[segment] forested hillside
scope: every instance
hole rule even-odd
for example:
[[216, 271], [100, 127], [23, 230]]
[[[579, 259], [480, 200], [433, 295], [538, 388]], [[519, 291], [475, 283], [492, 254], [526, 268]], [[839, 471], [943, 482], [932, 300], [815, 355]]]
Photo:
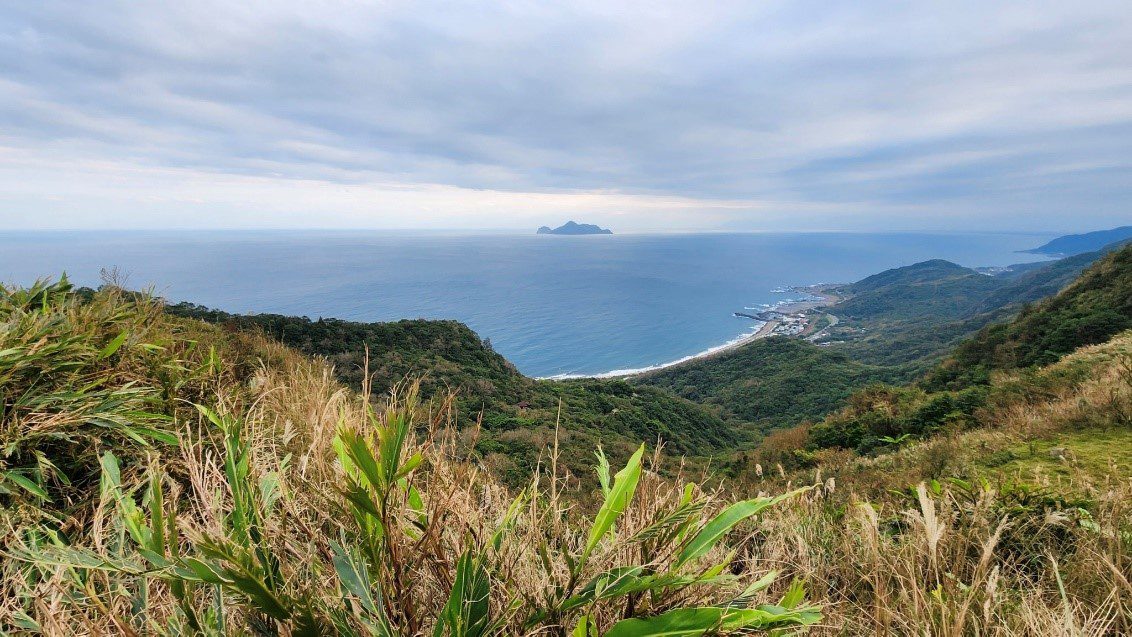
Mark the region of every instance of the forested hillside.
[[832, 306], [829, 311], [843, 320], [824, 340], [857, 360], [875, 365], [894, 366], [908, 380], [920, 375], [937, 362], [963, 339], [989, 324], [1006, 320], [1028, 303], [1054, 294], [1074, 280], [1086, 267], [1106, 253], [1102, 250], [1055, 261], [1021, 266], [1018, 272], [1007, 271], [992, 277], [945, 261], [935, 260], [888, 271], [835, 290], [849, 298]]
[[1123, 244], [1114, 244], [1101, 250], [1079, 254], [1049, 262], [1039, 262], [1032, 264], [1024, 264], [1030, 267], [1011, 266], [1011, 269], [997, 277], [1003, 284], [988, 297], [977, 310], [981, 312], [991, 312], [1003, 307], [1034, 302], [1054, 295], [1074, 281], [1087, 267], [1108, 253], [1120, 249]]
[[1016, 320], [988, 327], [959, 347], [952, 356], [930, 374], [925, 384], [930, 387], [966, 385], [985, 381], [990, 371], [1020, 368], [1049, 364], [1080, 347], [1104, 342], [1121, 331], [1132, 328], [1132, 245], [1109, 253], [1094, 264], [1059, 294], [1024, 309]]
[[928, 261], [879, 273], [852, 284], [829, 289], [845, 299], [826, 309], [841, 321], [826, 333], [819, 346], [800, 339], [773, 338], [755, 341], [731, 351], [634, 378], [633, 383], [665, 388], [682, 397], [718, 408], [720, 415], [734, 423], [749, 423], [762, 433], [822, 418], [839, 407], [854, 391], [876, 382], [900, 383], [914, 381], [964, 339], [990, 323], [1007, 320], [1026, 303], [1053, 294], [1073, 281], [1083, 269], [1106, 253], [1101, 251], [1022, 268], [992, 277], [943, 260]]
[[525, 377], [463, 324], [453, 321], [412, 320], [366, 323], [265, 314], [238, 316], [185, 303], [167, 307], [169, 313], [219, 324], [230, 330], [263, 334], [306, 354], [324, 356], [333, 364], [336, 376], [354, 389], [361, 389], [367, 363], [373, 389], [380, 393], [408, 378], [420, 378], [423, 397], [432, 398], [455, 390], [457, 413], [465, 428], [482, 419], [483, 431], [475, 448], [512, 480], [528, 474], [554, 437], [557, 423], [566, 465], [580, 473], [590, 463], [590, 451], [601, 443], [615, 459], [626, 458], [641, 440], [662, 441], [671, 453], [704, 456], [735, 447], [749, 437], [749, 432], [724, 421], [715, 411], [657, 388], [630, 385], [622, 380], [543, 381]]
[[[1104, 343], [1132, 327], [1132, 245], [1103, 256], [1058, 295], [1029, 307], [1011, 321], [990, 326], [960, 345], [948, 359], [936, 367], [916, 385], [906, 387], [878, 385], [859, 391], [849, 399], [847, 406], [807, 430], [805, 446], [812, 448], [848, 448], [865, 454], [892, 444], [897, 440], [985, 426], [988, 408], [1013, 400], [1018, 392], [1028, 395], [1050, 391], [1050, 385], [1072, 387], [1094, 371], [1091, 366], [1070, 366], [1052, 375], [1040, 369], [1083, 347]], [[1123, 347], [1113, 351], [1117, 364], [1132, 365]], [[995, 377], [1015, 370], [1021, 375], [1008, 382]]]
[[675, 367], [646, 374], [633, 379], [634, 384], [664, 388], [681, 397], [715, 407], [729, 421], [754, 423], [761, 432], [794, 425], [804, 420], [820, 418], [839, 406], [856, 388], [875, 382], [893, 380], [893, 370], [863, 364], [828, 348], [820, 348], [800, 339], [775, 337], [756, 341], [739, 348]]
[[890, 270], [868, 277], [856, 283], [843, 287], [849, 299], [835, 305], [832, 312], [847, 319], [899, 321], [929, 316], [936, 320], [956, 319], [971, 314], [998, 286], [998, 282], [993, 278], [943, 260], [933, 260]]
[[[1127, 588], [1132, 407], [1132, 331], [1075, 352], [1044, 368], [1001, 370], [985, 385], [941, 393], [917, 387], [863, 391], [826, 424], [875, 438], [861, 452], [813, 445], [806, 428], [774, 433], [758, 451], [732, 458], [724, 475], [685, 475], [679, 464], [639, 446], [615, 465], [579, 445], [556, 448], [549, 436], [536, 442], [545, 462], [518, 481], [518, 466], [493, 463], [481, 447], [451, 420], [442, 395], [422, 405], [410, 385], [385, 400], [369, 400], [337, 382], [323, 359], [307, 357], [263, 334], [256, 322], [213, 314], [216, 325], [163, 312], [159, 300], [111, 288], [77, 296], [63, 283], [0, 293], [0, 526], [0, 630], [15, 634], [463, 634], [460, 627], [494, 625], [497, 635], [564, 634], [616, 637], [659, 634], [762, 633], [1024, 635], [1115, 635], [1132, 631], [1132, 589]], [[1069, 316], [1119, 302], [1126, 284], [1127, 254], [1097, 266], [1076, 286], [1035, 313]], [[490, 367], [499, 361], [472, 343], [450, 350], [418, 338], [398, 365], [440, 359]], [[309, 343], [352, 338], [364, 330], [375, 345], [382, 327], [307, 322], [301, 330], [285, 320], [286, 331]], [[596, 397], [616, 386], [645, 396], [638, 386], [547, 384]], [[789, 360], [798, 341], [772, 341]], [[567, 467], [593, 466], [583, 482]], [[484, 374], [511, 375], [504, 364]]]

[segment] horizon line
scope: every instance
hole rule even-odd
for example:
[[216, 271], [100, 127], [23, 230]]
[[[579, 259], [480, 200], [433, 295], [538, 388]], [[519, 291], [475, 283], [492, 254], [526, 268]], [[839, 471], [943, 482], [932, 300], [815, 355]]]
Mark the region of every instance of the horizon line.
[[30, 228], [0, 229], [0, 235], [42, 233], [78, 233], [101, 234], [126, 232], [131, 233], [204, 233], [221, 232], [244, 233], [300, 233], [305, 232], [328, 233], [357, 232], [374, 233], [383, 232], [406, 233], [456, 233], [469, 235], [480, 234], [500, 234], [526, 236], [564, 236], [568, 237], [646, 235], [758, 234], [939, 234], [990, 234], [1028, 235], [1082, 233], [1114, 229], [1105, 227], [1097, 230], [1080, 229], [1072, 231], [1064, 231], [1048, 229], [1018, 230], [901, 229], [896, 230], [848, 229], [805, 230], [740, 230], [736, 229], [614, 230], [612, 234], [570, 235], [539, 234], [535, 231], [516, 228], [473, 228], [369, 227], [318, 227], [169, 227], [165, 228], [149, 227], [93, 228]]

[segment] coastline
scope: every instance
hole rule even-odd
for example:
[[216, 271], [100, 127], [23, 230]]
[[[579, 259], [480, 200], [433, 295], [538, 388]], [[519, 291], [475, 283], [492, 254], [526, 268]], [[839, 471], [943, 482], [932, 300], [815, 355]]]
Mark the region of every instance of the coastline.
[[[563, 374], [537, 378], [541, 380], [607, 379], [634, 377], [670, 368], [694, 361], [702, 360], [737, 349], [755, 341], [775, 335], [775, 331], [783, 322], [779, 320], [764, 321], [754, 330], [722, 344], [707, 349], [701, 352], [671, 361], [641, 368], [621, 369], [592, 374]], [[801, 292], [817, 298], [781, 302], [768, 309], [782, 315], [794, 315], [832, 305], [839, 300], [837, 296], [826, 291], [827, 285], [789, 287], [790, 290]], [[810, 324], [807, 318], [806, 325]]]

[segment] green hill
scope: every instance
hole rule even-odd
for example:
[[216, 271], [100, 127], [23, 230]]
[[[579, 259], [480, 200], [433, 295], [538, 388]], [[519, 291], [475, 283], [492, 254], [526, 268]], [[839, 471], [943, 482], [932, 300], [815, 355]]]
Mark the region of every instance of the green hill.
[[591, 450], [602, 444], [615, 459], [625, 457], [642, 440], [663, 441], [671, 453], [704, 456], [733, 447], [743, 439], [742, 433], [710, 409], [657, 388], [631, 385], [621, 379], [548, 381], [527, 378], [466, 326], [456, 321], [414, 320], [368, 323], [264, 314], [240, 316], [184, 303], [166, 307], [170, 314], [221, 324], [230, 330], [261, 333], [303, 353], [326, 357], [340, 380], [359, 390], [365, 377], [367, 347], [371, 387], [379, 394], [408, 378], [420, 378], [423, 396], [430, 399], [457, 390], [456, 407], [460, 422], [470, 425], [482, 417], [483, 432], [475, 447], [502, 467], [502, 472], [515, 479], [525, 476], [552, 443], [558, 422], [567, 465], [581, 473], [590, 462]]
[[1049, 364], [1080, 347], [1104, 342], [1116, 334], [1132, 327], [1132, 245], [1107, 253], [1060, 293], [1039, 303], [1026, 307], [1014, 321], [990, 326], [959, 347], [951, 357], [931, 373], [925, 383], [929, 387], [961, 386], [984, 381], [990, 371]]
[[844, 354], [821, 348], [803, 340], [775, 337], [753, 342], [742, 347], [707, 358], [643, 375], [632, 380], [636, 384], [664, 388], [681, 397], [715, 407], [724, 418], [752, 423], [763, 432], [797, 423], [803, 420], [820, 418], [834, 409], [858, 387], [874, 382], [891, 379], [891, 371], [853, 361]]
[[829, 330], [823, 340], [852, 358], [867, 364], [894, 368], [897, 375], [908, 380], [921, 373], [925, 367], [951, 348], [963, 337], [975, 331], [993, 317], [978, 315], [978, 311], [1004, 283], [1000, 280], [943, 260], [934, 260], [886, 271], [832, 291], [846, 299], [827, 309], [841, 320], [839, 325]]
[[1074, 255], [1050, 262], [1040, 262], [1010, 266], [1009, 270], [998, 278], [1002, 281], [1002, 286], [987, 298], [979, 310], [984, 311], [992, 311], [1002, 307], [1034, 302], [1054, 295], [1074, 281], [1086, 268], [1106, 255], [1119, 250], [1126, 245], [1128, 241], [1119, 241], [1105, 246], [1098, 250]]
[[[1028, 395], [1050, 391], [1049, 381], [1072, 385], [1075, 373], [1089, 373], [1090, 369], [1066, 368], [1064, 373], [1043, 376], [1042, 368], [1083, 347], [1104, 343], [1126, 330], [1132, 329], [1132, 245], [1105, 255], [1057, 295], [1028, 307], [1012, 320], [988, 327], [964, 342], [945, 361], [930, 371], [917, 385], [901, 387], [877, 385], [855, 393], [844, 408], [808, 430], [809, 445], [814, 448], [838, 447], [867, 452], [885, 446], [887, 439], [905, 436], [922, 437], [945, 431], [970, 429], [983, 423], [988, 407], [1011, 401], [1017, 392]], [[1022, 379], [1011, 382], [995, 381], [995, 375], [1022, 370]]]
[[1032, 253], [1058, 255], [1074, 255], [1097, 250], [1107, 245], [1132, 239], [1132, 226], [1125, 226], [1117, 228], [1080, 234], [1061, 236], [1039, 247], [1026, 251]]
[[836, 305], [832, 311], [839, 316], [860, 320], [880, 318], [891, 319], [904, 319], [929, 316], [939, 319], [963, 317], [972, 312], [985, 297], [999, 286], [993, 278], [943, 260], [934, 260], [890, 270], [869, 277], [844, 288], [851, 298]]
[[[387, 325], [229, 316], [184, 306], [181, 314], [207, 313], [212, 323], [167, 313], [156, 299], [111, 288], [77, 296], [64, 284], [0, 290], [0, 524], [0, 627], [4, 634], [170, 634], [312, 635], [487, 634], [488, 624], [500, 635], [795, 634], [813, 624], [815, 634], [1043, 635], [1063, 625], [1067, 634], [1128, 634], [1132, 592], [1127, 586], [1132, 410], [1132, 330], [1043, 366], [1000, 370], [987, 383], [958, 390], [876, 387], [855, 394], [844, 409], [815, 427], [774, 432], [756, 452], [735, 455], [723, 474], [705, 476], [640, 445], [614, 467], [578, 442], [652, 436], [655, 421], [695, 428], [675, 407], [691, 404], [657, 389], [621, 382], [542, 383], [522, 378], [460, 324], [406, 321]], [[548, 450], [544, 420], [510, 430], [451, 427], [440, 402], [417, 403], [411, 390], [381, 401], [341, 386], [326, 363], [277, 342], [288, 340], [328, 352], [347, 368], [362, 361], [349, 343], [367, 343], [384, 380], [421, 365], [441, 369], [428, 392], [458, 378], [468, 399], [484, 403], [520, 395], [564, 397], [559, 460], [518, 477], [529, 456], [518, 440]], [[1046, 333], [1050, 321], [1126, 306], [1127, 258], [1102, 261], [1060, 296], [1017, 320], [1017, 329]], [[761, 346], [780, 369], [846, 363], [802, 342], [774, 339]], [[616, 421], [568, 420], [573, 408], [620, 415], [615, 399], [638, 412], [616, 433]], [[822, 426], [826, 434], [857, 435], [857, 451], [815, 444]], [[759, 362], [732, 358], [740, 370]]]
[[531, 385], [510, 362], [495, 352], [472, 330], [460, 322], [448, 320], [407, 320], [369, 323], [268, 314], [236, 315], [187, 303], [182, 303], [166, 307], [168, 313], [225, 325], [233, 329], [256, 330], [302, 352], [326, 357], [335, 366], [338, 377], [351, 386], [360, 387], [365, 374], [365, 352], [369, 348], [369, 372], [373, 386], [383, 390], [411, 375], [421, 375], [424, 389], [429, 395], [446, 386], [467, 388], [475, 381], [480, 381], [476, 394], [487, 396], [494, 395], [518, 403]]
[[797, 339], [766, 338], [721, 354], [640, 376], [633, 383], [664, 388], [684, 398], [713, 407], [722, 417], [736, 423], [749, 423], [763, 433], [809, 420], [819, 420], [840, 407], [853, 392], [876, 382], [901, 383], [918, 379], [964, 340], [989, 324], [1011, 319], [1026, 303], [1057, 293], [1106, 252], [1099, 251], [1024, 268], [1022, 273], [993, 277], [940, 259], [892, 269], [832, 290], [846, 299], [826, 309], [841, 321], [827, 333], [825, 348]]
[[839, 326], [829, 331], [826, 341], [837, 341], [837, 349], [867, 364], [901, 367], [904, 378], [910, 379], [923, 373], [967, 337], [987, 325], [1009, 319], [1026, 304], [1055, 294], [1071, 282], [1087, 267], [1116, 246], [1103, 250], [1040, 264], [1022, 264], [1017, 272], [1010, 270], [997, 276], [988, 276], [946, 261], [936, 260], [890, 270], [835, 290], [849, 297], [828, 310], [843, 319]]

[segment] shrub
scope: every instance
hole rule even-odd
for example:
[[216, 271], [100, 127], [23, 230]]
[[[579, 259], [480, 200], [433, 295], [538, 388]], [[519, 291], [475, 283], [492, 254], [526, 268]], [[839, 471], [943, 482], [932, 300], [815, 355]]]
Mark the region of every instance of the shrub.
[[[766, 603], [775, 575], [736, 564], [729, 537], [769, 508], [800, 493], [728, 501], [693, 484], [661, 479], [640, 445], [615, 475], [604, 454], [597, 452], [598, 502], [583, 511], [584, 493], [568, 498], [555, 451], [549, 467], [536, 467], [518, 493], [512, 493], [473, 459], [456, 452], [459, 435], [451, 425], [452, 399], [420, 404], [417, 384], [394, 392], [378, 408], [365, 385], [360, 395], [344, 392], [318, 367], [259, 340], [262, 366], [231, 362], [224, 355], [249, 353], [222, 345], [233, 335], [165, 316], [149, 298], [108, 289], [81, 299], [65, 282], [5, 291], [0, 300], [0, 389], [3, 393], [1, 529], [0, 630], [66, 634], [82, 628], [100, 634], [312, 634], [477, 636], [533, 634], [652, 635], [681, 626], [682, 634], [732, 634], [811, 625], [819, 620], [818, 608], [805, 604], [801, 582], [791, 585], [777, 603]], [[192, 406], [209, 396], [212, 407]]]

